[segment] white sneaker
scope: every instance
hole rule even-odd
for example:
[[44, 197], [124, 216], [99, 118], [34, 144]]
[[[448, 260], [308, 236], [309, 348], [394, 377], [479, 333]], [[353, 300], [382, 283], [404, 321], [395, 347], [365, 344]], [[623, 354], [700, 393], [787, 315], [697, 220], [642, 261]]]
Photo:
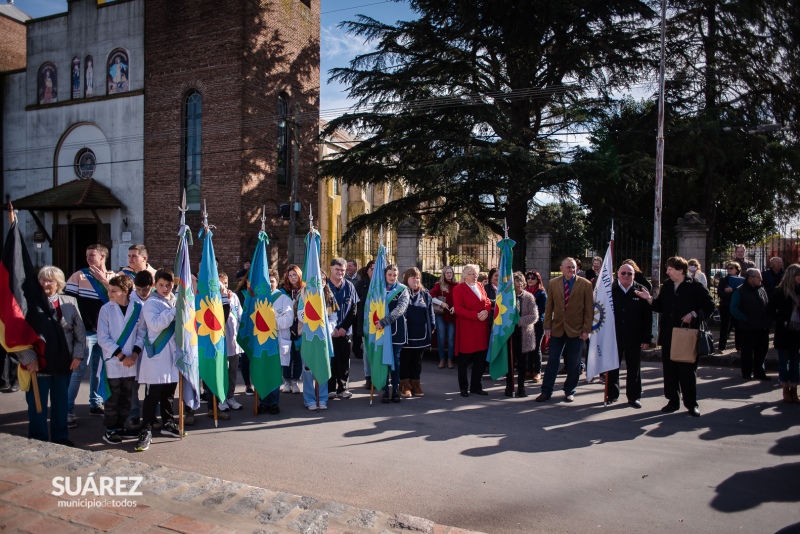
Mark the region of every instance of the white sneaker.
[[240, 410], [244, 407], [234, 399], [232, 397], [231, 399], [227, 399], [226, 402], [229, 408], [233, 410]]
[[[317, 410], [317, 406], [315, 405], [311, 405], [306, 408], [310, 411], [315, 411]], [[325, 404], [320, 404], [319, 409], [320, 410], [327, 410], [327, 405]]]
[[344, 399], [348, 399], [352, 397], [352, 392], [351, 394], [350, 390], [344, 390], [339, 396]]
[[230, 407], [226, 399], [218, 404], [218, 409], [223, 412], [226, 411], [228, 411]]
[[300, 393], [302, 392], [298, 382], [299, 381], [293, 380], [290, 385], [291, 387], [291, 393]]
[[291, 383], [292, 382], [288, 380], [284, 380], [283, 384], [282, 393], [292, 393]]

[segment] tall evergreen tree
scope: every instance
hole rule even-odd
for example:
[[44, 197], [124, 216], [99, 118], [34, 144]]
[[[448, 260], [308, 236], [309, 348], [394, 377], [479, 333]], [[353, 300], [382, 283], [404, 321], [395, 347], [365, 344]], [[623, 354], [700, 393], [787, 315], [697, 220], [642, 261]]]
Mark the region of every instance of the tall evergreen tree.
[[324, 134], [343, 128], [364, 138], [337, 158], [321, 162], [321, 173], [355, 185], [395, 182], [406, 186], [408, 194], [350, 222], [346, 238], [366, 227], [417, 215], [431, 233], [466, 214], [500, 234], [504, 217], [508, 221], [510, 237], [516, 241], [515, 269], [524, 263], [524, 231], [529, 203], [538, 192], [566, 190], [568, 182], [556, 171], [566, 152], [561, 136], [575, 129], [610, 93], [633, 84], [653, 51], [652, 11], [643, 0], [582, 1], [578, 0], [463, 0], [456, 2], [412, 0], [410, 5], [420, 18], [388, 25], [363, 16], [343, 25], [350, 32], [376, 43], [376, 51], [356, 57], [347, 68], [332, 70], [332, 79], [350, 86], [349, 95], [358, 101], [358, 109], [329, 122]]

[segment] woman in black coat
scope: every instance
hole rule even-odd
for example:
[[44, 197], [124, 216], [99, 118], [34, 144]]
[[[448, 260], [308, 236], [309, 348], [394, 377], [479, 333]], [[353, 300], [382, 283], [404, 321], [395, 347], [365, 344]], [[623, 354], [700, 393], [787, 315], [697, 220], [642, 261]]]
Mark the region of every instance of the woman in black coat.
[[431, 346], [432, 338], [436, 323], [432, 305], [432, 297], [422, 284], [420, 272], [415, 266], [406, 270], [403, 275], [403, 284], [408, 287], [409, 303], [405, 313], [407, 329], [407, 340], [400, 355], [400, 397], [421, 397], [425, 394], [421, 388], [421, 361], [425, 349]]
[[677, 256], [668, 259], [666, 273], [669, 279], [663, 284], [657, 298], [653, 299], [647, 290], [636, 291], [636, 295], [651, 302], [653, 311], [661, 314], [659, 334], [659, 342], [662, 347], [662, 359], [664, 379], [664, 394], [669, 402], [662, 408], [663, 412], [676, 412], [680, 406], [680, 395], [682, 391], [684, 405], [692, 416], [700, 417], [697, 401], [696, 382], [697, 359], [692, 363], [677, 362], [670, 359], [673, 329], [685, 324], [693, 328], [698, 328], [698, 317], [701, 312], [708, 318], [713, 312], [715, 307], [712, 297], [703, 285], [687, 277], [688, 263], [684, 258]]

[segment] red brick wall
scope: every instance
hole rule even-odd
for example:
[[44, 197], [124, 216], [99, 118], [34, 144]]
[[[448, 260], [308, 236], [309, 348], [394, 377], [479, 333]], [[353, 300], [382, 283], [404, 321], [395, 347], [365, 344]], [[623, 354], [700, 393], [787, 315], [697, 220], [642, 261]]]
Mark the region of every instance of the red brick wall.
[[0, 72], [26, 68], [26, 29], [25, 25], [4, 16], [0, 16], [0, 45]]
[[[302, 115], [299, 200], [306, 206], [317, 198], [316, 147], [313, 143], [319, 112], [319, 0], [312, 0], [310, 10], [299, 0], [231, 0], [224, 2], [188, 0], [148, 0], [146, 7], [145, 46], [146, 59], [145, 104], [145, 240], [155, 266], [173, 265], [176, 247], [180, 188], [182, 99], [187, 90], [195, 87], [203, 96], [202, 139], [202, 196], [207, 202], [210, 224], [214, 225], [214, 247], [221, 269], [233, 275], [252, 254], [260, 224], [261, 205], [267, 204], [267, 228], [278, 251], [281, 265], [285, 265], [288, 223], [277, 216], [277, 204], [289, 202], [290, 188], [277, 186], [275, 172], [277, 133], [278, 94], [282, 91], [301, 104]], [[186, 218], [196, 236], [200, 226], [200, 214], [191, 214]], [[198, 242], [190, 253], [195, 267], [202, 252]]]

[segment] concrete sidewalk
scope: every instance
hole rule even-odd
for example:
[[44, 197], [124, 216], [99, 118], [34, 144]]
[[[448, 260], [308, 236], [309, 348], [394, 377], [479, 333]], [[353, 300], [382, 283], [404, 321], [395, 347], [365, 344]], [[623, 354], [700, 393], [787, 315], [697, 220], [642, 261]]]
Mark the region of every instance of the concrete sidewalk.
[[[472, 534], [472, 531], [435, 524], [427, 519], [400, 514], [389, 515], [373, 510], [356, 508], [339, 503], [284, 493], [161, 466], [129, 461], [103, 452], [92, 452], [0, 433], [0, 531], [36, 534], [70, 534], [74, 532], [118, 532], [123, 533], [166, 532], [192, 534], [226, 534], [239, 533], [268, 534], [381, 533]], [[100, 477], [142, 477], [141, 496], [53, 496], [53, 477], [69, 477], [74, 488], [78, 476], [85, 482], [90, 476], [100, 485]]]

